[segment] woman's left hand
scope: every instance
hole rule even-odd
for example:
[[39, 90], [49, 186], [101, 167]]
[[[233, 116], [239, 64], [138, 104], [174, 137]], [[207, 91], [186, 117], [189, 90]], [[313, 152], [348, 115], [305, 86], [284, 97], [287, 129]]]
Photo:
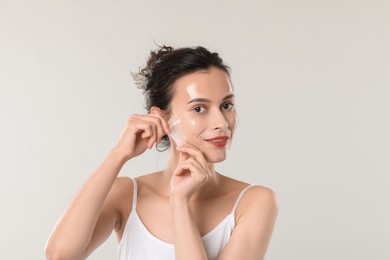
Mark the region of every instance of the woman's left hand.
[[187, 144], [175, 148], [180, 152], [180, 157], [178, 165], [172, 177], [170, 185], [171, 185], [171, 197], [180, 198], [184, 198], [188, 199], [202, 186], [210, 179], [212, 175], [212, 171], [210, 170], [209, 165], [201, 151], [195, 147]]

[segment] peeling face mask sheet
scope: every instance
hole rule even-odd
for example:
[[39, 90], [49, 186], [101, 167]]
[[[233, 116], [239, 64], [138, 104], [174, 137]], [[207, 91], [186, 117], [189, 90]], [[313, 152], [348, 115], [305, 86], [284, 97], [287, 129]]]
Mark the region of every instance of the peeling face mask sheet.
[[168, 123], [170, 128], [170, 136], [176, 144], [177, 146], [181, 146], [183, 145], [185, 140], [182, 133], [181, 126], [181, 122], [179, 118], [175, 115], [173, 115], [169, 121]]
[[[180, 118], [175, 114], [173, 114], [168, 123], [171, 131], [170, 136], [176, 144], [177, 146], [181, 146], [187, 141], [183, 134], [182, 124]], [[186, 92], [188, 96], [192, 99], [200, 95], [197, 91], [197, 87], [196, 84], [191, 84], [186, 88]], [[194, 127], [195, 126], [195, 122], [191, 120], [189, 123]]]

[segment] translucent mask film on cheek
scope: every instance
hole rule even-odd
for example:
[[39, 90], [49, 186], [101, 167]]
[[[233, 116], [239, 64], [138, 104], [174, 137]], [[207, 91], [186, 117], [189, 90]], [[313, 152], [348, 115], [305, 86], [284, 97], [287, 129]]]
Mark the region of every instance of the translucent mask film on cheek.
[[170, 136], [176, 144], [178, 146], [182, 146], [184, 143], [184, 138], [182, 134], [181, 127], [181, 122], [179, 118], [175, 115], [173, 115], [169, 121], [168, 123], [170, 128]]

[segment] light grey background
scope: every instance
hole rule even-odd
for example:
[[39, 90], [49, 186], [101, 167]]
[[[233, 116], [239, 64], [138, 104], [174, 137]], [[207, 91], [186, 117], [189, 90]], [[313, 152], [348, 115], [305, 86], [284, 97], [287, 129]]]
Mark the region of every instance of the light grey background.
[[[46, 239], [65, 206], [89, 175], [94, 171], [117, 140], [130, 114], [144, 112], [141, 92], [133, 84], [129, 72], [144, 64], [149, 51], [155, 48], [154, 42], [177, 46], [202, 45], [219, 52], [233, 70], [232, 78], [236, 89], [240, 122], [229, 159], [217, 167], [225, 174], [245, 181], [270, 187], [278, 193], [280, 204], [280, 213], [267, 256], [269, 260], [289, 259], [310, 260], [345, 260], [390, 259], [390, 194], [389, 190], [390, 122], [390, 5], [388, 1], [325, 0], [321, 1], [178, 1], [0, 1], [0, 140], [1, 204], [0, 259], [43, 259]], [[166, 156], [153, 151], [127, 163], [120, 175], [136, 176], [164, 167]], [[112, 237], [89, 258], [95, 260], [116, 259], [116, 237]]]

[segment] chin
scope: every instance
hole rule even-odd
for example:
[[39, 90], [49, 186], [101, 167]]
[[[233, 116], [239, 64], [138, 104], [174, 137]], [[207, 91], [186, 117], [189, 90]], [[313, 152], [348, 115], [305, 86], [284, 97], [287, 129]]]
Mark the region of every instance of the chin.
[[208, 163], [218, 163], [223, 161], [226, 160], [227, 156], [227, 151], [223, 151], [225, 152], [205, 153], [204, 154], [206, 159]]

